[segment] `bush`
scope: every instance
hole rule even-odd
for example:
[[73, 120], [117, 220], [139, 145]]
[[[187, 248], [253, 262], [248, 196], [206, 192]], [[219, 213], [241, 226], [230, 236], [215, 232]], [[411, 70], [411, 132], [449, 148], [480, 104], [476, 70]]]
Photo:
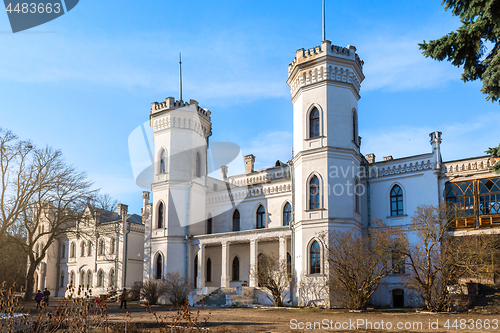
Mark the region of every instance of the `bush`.
[[178, 271], [174, 273], [167, 273], [165, 280], [165, 292], [170, 302], [175, 305], [184, 305], [188, 300], [188, 296], [191, 290], [190, 286], [186, 280]]
[[161, 280], [149, 279], [151, 280], [141, 281], [135, 282], [131, 292], [133, 296], [140, 294], [152, 305], [158, 304], [159, 297], [166, 293], [166, 280]]

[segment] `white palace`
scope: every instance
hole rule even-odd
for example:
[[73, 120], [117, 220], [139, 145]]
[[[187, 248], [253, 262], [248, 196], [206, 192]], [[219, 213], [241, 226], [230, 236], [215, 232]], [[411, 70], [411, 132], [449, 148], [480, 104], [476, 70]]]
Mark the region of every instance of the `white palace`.
[[[230, 176], [226, 165], [209, 166], [209, 138], [212, 132], [210, 111], [200, 107], [194, 99], [187, 102], [170, 97], [160, 103], [152, 103], [149, 121], [154, 133], [154, 180], [151, 186], [152, 199], [149, 192], [143, 192], [142, 217], [128, 214], [123, 204], [114, 218], [101, 221], [98, 212], [88, 211], [90, 217], [86, 227], [112, 229], [93, 240], [66, 239], [59, 242], [40, 269], [36, 287], [47, 287], [56, 294], [63, 295], [65, 285], [93, 285], [96, 293], [132, 285], [135, 280], [160, 279], [170, 272], [179, 272], [192, 284], [194, 301], [220, 288], [251, 288], [255, 302], [264, 302], [254, 272], [260, 254], [273, 252], [287, 262], [295, 283], [287, 300], [292, 305], [330, 306], [330, 295], [325, 285], [329, 268], [320, 234], [335, 230], [355, 230], [361, 233], [369, 229], [373, 220], [381, 219], [389, 226], [408, 225], [418, 205], [436, 205], [445, 200], [461, 203], [466, 216], [456, 222], [457, 232], [478, 232], [495, 229], [500, 223], [500, 178], [490, 171], [490, 159], [486, 156], [446, 162], [441, 159], [442, 132], [431, 132], [429, 151], [423, 154], [394, 159], [390, 155], [377, 162], [373, 154], [361, 154], [361, 139], [358, 132], [358, 117], [364, 113], [358, 107], [361, 84], [364, 79], [363, 64], [354, 46], [339, 47], [326, 40], [319, 46], [309, 49], [299, 49], [288, 68], [288, 83], [290, 87], [293, 107], [293, 160], [262, 170], [254, 170], [255, 155], [245, 156], [245, 174]], [[401, 307], [415, 304], [401, 280], [403, 270], [386, 278], [372, 299], [374, 305]], [[209, 177], [206, 170], [220, 170], [220, 177]], [[101, 253], [100, 244], [102, 238], [107, 246]]]

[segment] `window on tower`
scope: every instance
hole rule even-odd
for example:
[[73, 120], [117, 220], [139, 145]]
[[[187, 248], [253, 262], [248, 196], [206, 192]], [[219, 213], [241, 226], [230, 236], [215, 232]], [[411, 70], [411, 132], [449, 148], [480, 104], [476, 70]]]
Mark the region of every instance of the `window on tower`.
[[309, 205], [309, 209], [316, 209], [320, 208], [320, 186], [318, 177], [316, 175], [311, 178], [309, 185], [310, 199]]
[[310, 114], [309, 120], [310, 138], [319, 137], [320, 135], [320, 116], [319, 112], [317, 108], [313, 108], [313, 109]]
[[196, 173], [196, 177], [201, 177], [202, 172], [201, 171], [201, 158], [199, 152], [197, 152], [196, 155], [196, 159], [195, 166], [196, 170], [195, 175]]
[[159, 228], [163, 228], [164, 212], [164, 206], [162, 202], [161, 201], [158, 207], [157, 227]]
[[160, 162], [159, 173], [162, 174], [166, 173], [166, 153], [165, 149], [163, 149], [160, 156]]

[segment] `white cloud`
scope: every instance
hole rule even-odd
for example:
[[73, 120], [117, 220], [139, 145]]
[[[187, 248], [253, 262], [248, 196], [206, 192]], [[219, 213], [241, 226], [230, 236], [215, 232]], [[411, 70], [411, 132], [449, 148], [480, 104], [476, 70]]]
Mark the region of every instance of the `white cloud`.
[[496, 146], [500, 143], [500, 136], [494, 125], [500, 123], [500, 114], [496, 113], [491, 113], [469, 118], [465, 121], [442, 124], [433, 128], [426, 126], [421, 127], [407, 126], [401, 126], [397, 128], [381, 128], [374, 131], [367, 132], [363, 135], [362, 150], [364, 154], [374, 152], [377, 156], [377, 160], [381, 160], [383, 156], [391, 155], [395, 158], [410, 156], [425, 153], [431, 152], [431, 147], [429, 143], [429, 133], [438, 130], [443, 133], [442, 154], [444, 160], [451, 160], [471, 157], [485, 155], [484, 151], [489, 147]]

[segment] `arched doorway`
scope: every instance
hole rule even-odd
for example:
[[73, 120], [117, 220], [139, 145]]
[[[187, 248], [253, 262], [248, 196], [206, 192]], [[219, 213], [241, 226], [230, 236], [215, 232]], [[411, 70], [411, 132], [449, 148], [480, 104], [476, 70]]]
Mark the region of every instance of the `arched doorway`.
[[392, 291], [393, 303], [393, 308], [403, 308], [404, 306], [404, 290], [400, 289], [395, 289]]

